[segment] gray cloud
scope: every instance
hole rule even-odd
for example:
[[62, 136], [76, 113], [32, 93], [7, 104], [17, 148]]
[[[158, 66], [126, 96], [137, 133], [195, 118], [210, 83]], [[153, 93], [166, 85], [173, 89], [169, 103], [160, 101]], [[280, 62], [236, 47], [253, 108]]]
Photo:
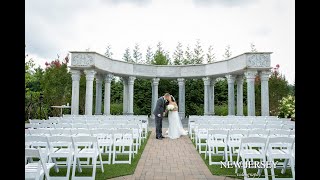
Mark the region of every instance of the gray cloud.
[[214, 5], [228, 7], [244, 6], [256, 3], [259, 1], [257, 0], [193, 0], [193, 3], [197, 6], [216, 6]]

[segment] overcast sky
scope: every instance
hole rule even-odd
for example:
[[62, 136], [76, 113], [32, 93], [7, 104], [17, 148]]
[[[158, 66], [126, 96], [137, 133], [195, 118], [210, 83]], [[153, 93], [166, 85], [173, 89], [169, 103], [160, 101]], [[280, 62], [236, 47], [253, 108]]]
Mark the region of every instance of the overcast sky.
[[279, 64], [281, 71], [292, 85], [295, 79], [295, 7], [294, 0], [163, 0], [54, 0], [46, 1], [32, 0], [26, 0], [25, 30], [26, 52], [40, 67], [45, 67], [45, 62], [55, 59], [58, 53], [61, 57], [67, 56], [68, 51], [77, 50], [81, 51], [88, 49], [104, 54], [107, 44], [111, 45], [113, 54], [112, 58], [121, 60], [124, 52], [128, 46], [131, 51], [138, 42], [144, 59], [147, 46], [151, 46], [155, 51], [157, 42], [162, 42], [164, 49], [172, 55], [178, 42], [182, 43], [184, 51], [187, 45], [193, 48], [196, 40], [200, 39], [203, 50], [207, 51], [209, 45], [213, 45], [214, 50], [217, 60], [222, 60], [225, 47], [230, 44], [232, 56], [235, 56], [250, 51], [250, 43], [254, 43], [258, 51], [273, 52], [271, 56], [271, 66]]

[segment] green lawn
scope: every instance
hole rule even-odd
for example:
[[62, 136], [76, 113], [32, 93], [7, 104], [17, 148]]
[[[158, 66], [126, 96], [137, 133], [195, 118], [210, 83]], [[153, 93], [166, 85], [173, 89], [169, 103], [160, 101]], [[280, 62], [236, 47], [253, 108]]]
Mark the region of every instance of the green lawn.
[[[242, 174], [243, 172], [242, 168], [240, 169], [238, 169], [238, 173], [235, 173], [235, 168], [225, 168], [223, 165], [221, 168], [221, 165], [209, 165], [209, 159], [208, 155], [206, 160], [205, 158], [205, 154], [199, 154], [207, 166], [210, 171], [213, 175], [221, 176], [225, 176], [234, 178], [239, 179], [244, 179]], [[291, 170], [292, 169], [288, 168], [285, 173], [286, 174], [281, 174], [281, 169], [275, 169], [276, 178], [290, 178], [292, 177]], [[251, 178], [253, 175], [257, 175], [257, 173], [258, 169], [247, 169], [247, 173], [252, 175]], [[222, 156], [216, 156], [212, 157], [213, 161], [218, 162], [223, 161]], [[271, 180], [271, 171], [269, 168], [268, 171], [269, 179]], [[233, 156], [233, 161], [235, 161], [237, 160], [237, 156]], [[262, 171], [261, 177], [264, 177], [264, 173]], [[278, 160], [276, 161], [283, 162], [283, 160], [282, 160]], [[205, 150], [205, 147], [202, 147], [202, 150]], [[193, 141], [193, 143], [195, 147], [195, 143]], [[221, 149], [218, 150], [223, 150], [223, 148]]]
[[[101, 172], [101, 168], [97, 165], [96, 176], [95, 180], [103, 180], [121, 176], [129, 175], [134, 174], [134, 172], [138, 163], [142, 153], [149, 138], [151, 133], [151, 131], [149, 131], [147, 137], [147, 139], [142, 143], [141, 147], [138, 152], [134, 157], [132, 160], [131, 164], [113, 164], [109, 165], [109, 164], [104, 165], [104, 173]], [[57, 174], [54, 170], [54, 168], [52, 168], [50, 172], [50, 176], [65, 176], [66, 174], [66, 168], [59, 168], [59, 172]], [[82, 168], [82, 173], [77, 172], [76, 170], [76, 175], [79, 176], [91, 176], [92, 174], [92, 168]], [[126, 160], [128, 159], [128, 155], [118, 155], [116, 160]], [[107, 159], [107, 155], [106, 155], [102, 157], [103, 161]], [[71, 180], [72, 169], [71, 167], [70, 178]]]

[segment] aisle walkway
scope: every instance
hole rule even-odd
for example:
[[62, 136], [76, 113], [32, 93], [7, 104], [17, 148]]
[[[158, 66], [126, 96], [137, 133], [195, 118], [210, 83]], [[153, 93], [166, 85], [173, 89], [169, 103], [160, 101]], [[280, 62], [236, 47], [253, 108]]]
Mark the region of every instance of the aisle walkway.
[[[198, 179], [223, 180], [230, 180], [233, 178], [228, 178], [220, 176], [213, 176], [201, 158], [199, 154], [196, 150], [191, 141], [187, 136], [183, 136], [179, 139], [173, 140], [166, 138], [162, 140], [157, 140], [155, 137], [155, 131], [152, 127], [152, 133], [145, 148], [134, 174], [132, 175], [115, 178], [115, 180], [126, 179], [143, 179], [148, 180], [157, 179], [180, 180], [187, 179], [185, 180]], [[163, 128], [163, 132], [167, 131]]]

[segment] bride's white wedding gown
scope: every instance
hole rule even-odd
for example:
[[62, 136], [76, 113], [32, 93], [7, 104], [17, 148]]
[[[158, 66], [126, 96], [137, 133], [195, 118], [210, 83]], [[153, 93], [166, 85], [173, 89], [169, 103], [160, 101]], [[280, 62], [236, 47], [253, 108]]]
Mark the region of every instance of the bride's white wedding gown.
[[167, 132], [170, 139], [175, 139], [179, 138], [182, 135], [187, 135], [188, 132], [184, 130], [179, 116], [178, 111], [169, 111], [168, 115], [169, 127]]

